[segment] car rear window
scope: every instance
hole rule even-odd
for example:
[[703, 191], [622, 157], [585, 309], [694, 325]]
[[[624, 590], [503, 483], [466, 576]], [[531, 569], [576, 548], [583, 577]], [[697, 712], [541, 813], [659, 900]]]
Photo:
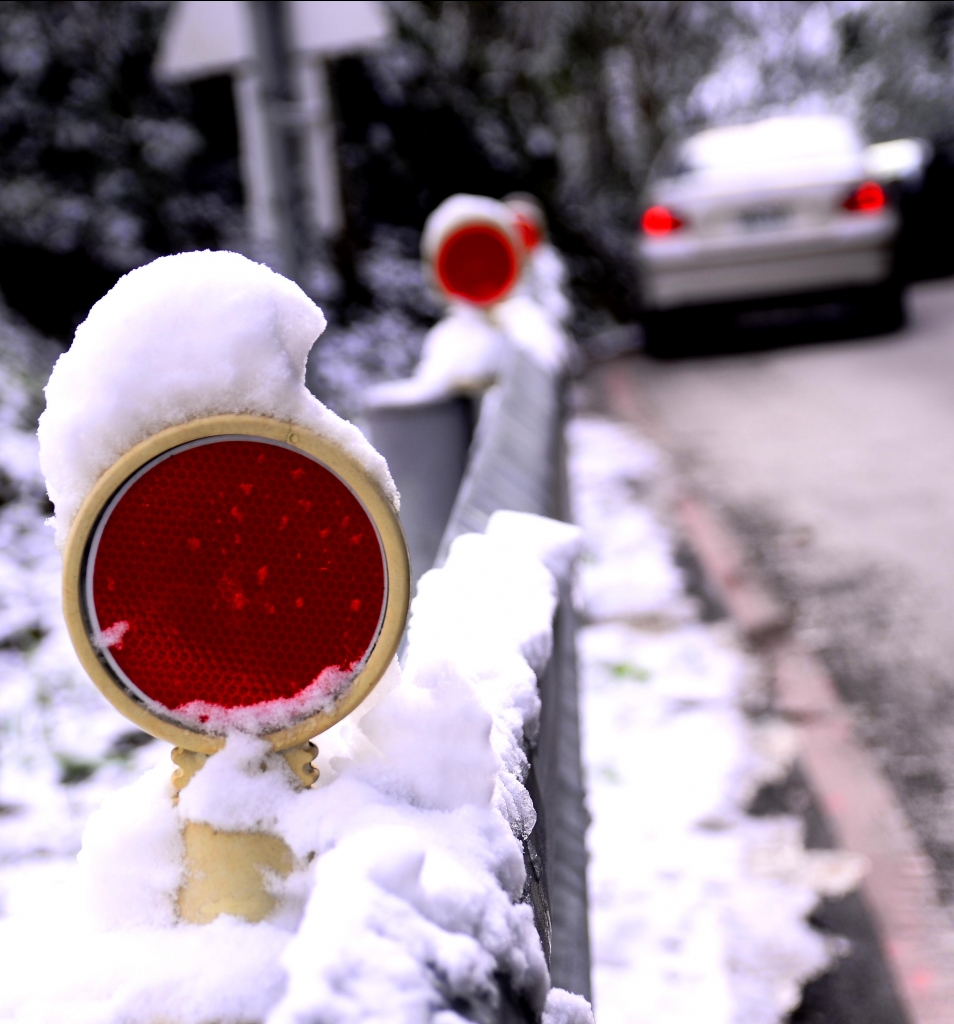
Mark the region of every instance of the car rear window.
[[837, 164], [857, 160], [862, 148], [861, 140], [851, 124], [842, 118], [830, 117], [779, 117], [751, 124], [709, 129], [685, 141], [671, 156], [663, 173], [667, 176], [678, 176], [689, 173], [709, 175], [731, 174], [758, 169], [787, 168], [796, 166]]

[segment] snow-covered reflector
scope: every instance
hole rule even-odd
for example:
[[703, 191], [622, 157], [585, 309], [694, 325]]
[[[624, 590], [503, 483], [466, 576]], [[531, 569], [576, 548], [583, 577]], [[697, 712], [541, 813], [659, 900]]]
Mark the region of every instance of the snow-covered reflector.
[[[98, 475], [72, 521], [64, 553], [64, 609], [72, 641], [87, 672], [114, 706], [143, 729], [187, 749], [208, 754], [220, 748], [231, 729], [266, 737], [277, 751], [297, 746], [343, 718], [366, 696], [390, 663], [402, 633], [408, 604], [408, 558], [389, 479], [339, 419], [303, 391], [304, 357], [325, 321], [296, 285], [232, 253], [194, 253], [160, 260], [125, 277], [95, 308], [51, 377], [41, 434], [51, 494], [58, 499], [68, 431], [94, 446], [117, 435], [138, 440]], [[161, 411], [156, 431], [140, 439], [144, 405]], [[95, 358], [104, 362], [105, 387], [89, 388]], [[216, 362], [195, 355], [199, 346], [213, 349]]]
[[537, 198], [529, 193], [518, 192], [510, 194], [504, 198], [505, 205], [510, 209], [516, 220], [516, 226], [527, 254], [533, 253], [546, 237], [546, 218], [541, 204]]
[[572, 311], [564, 292], [565, 270], [562, 259], [546, 239], [546, 221], [541, 204], [527, 193], [515, 193], [502, 202], [486, 197], [461, 194], [448, 198], [430, 214], [422, 238], [422, 258], [436, 286], [448, 301], [448, 313], [426, 334], [419, 362], [412, 377], [396, 381], [385, 381], [368, 388], [363, 397], [367, 409], [406, 407], [443, 401], [456, 396], [481, 395], [505, 374], [513, 349], [521, 349], [550, 372], [559, 373], [565, 368], [572, 352], [562, 324]]
[[514, 213], [505, 203], [483, 196], [457, 194], [444, 201], [428, 217], [422, 239], [422, 256], [437, 287], [450, 301], [461, 301], [484, 307], [499, 302], [509, 294], [519, 280], [526, 254], [523, 237]]

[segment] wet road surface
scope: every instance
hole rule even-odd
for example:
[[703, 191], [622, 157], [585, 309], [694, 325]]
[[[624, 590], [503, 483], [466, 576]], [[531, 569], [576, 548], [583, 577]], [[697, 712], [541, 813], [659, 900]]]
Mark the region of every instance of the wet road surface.
[[858, 730], [891, 779], [936, 868], [941, 900], [954, 903], [954, 281], [916, 285], [908, 294], [909, 327], [898, 333], [880, 338], [666, 363], [633, 356], [641, 399], [657, 419], [662, 438], [689, 479], [734, 522], [780, 594], [793, 605], [800, 640], [823, 658], [857, 717]]

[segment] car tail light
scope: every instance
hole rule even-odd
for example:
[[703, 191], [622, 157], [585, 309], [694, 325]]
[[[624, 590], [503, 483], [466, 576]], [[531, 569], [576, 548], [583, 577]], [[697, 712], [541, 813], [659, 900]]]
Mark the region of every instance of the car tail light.
[[867, 181], [857, 186], [854, 190], [843, 202], [844, 209], [853, 212], [869, 213], [876, 212], [884, 208], [887, 202], [883, 188], [875, 182]]
[[661, 236], [666, 235], [682, 227], [685, 222], [667, 208], [663, 206], [651, 206], [642, 214], [641, 226], [644, 233], [653, 236]]

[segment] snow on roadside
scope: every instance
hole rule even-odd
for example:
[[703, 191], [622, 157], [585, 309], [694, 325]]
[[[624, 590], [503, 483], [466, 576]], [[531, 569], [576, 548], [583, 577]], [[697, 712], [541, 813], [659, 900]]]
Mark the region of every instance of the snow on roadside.
[[863, 866], [857, 857], [838, 851], [805, 851], [800, 820], [789, 817], [751, 817], [744, 811], [760, 786], [784, 773], [794, 752], [791, 732], [779, 722], [755, 723], [744, 712], [746, 695], [756, 683], [755, 669], [725, 623], [703, 624], [683, 586], [659, 508], [665, 499], [667, 469], [659, 450], [631, 429], [605, 419], [580, 417], [568, 425], [569, 472], [574, 516], [584, 531], [586, 549], [577, 582], [577, 599], [586, 622], [579, 635], [584, 758], [592, 825], [589, 835], [594, 1007], [600, 1024], [697, 1024], [776, 1024], [798, 1004], [803, 983], [828, 968], [844, 942], [815, 931], [806, 920], [822, 895], [838, 895], [857, 885]]

